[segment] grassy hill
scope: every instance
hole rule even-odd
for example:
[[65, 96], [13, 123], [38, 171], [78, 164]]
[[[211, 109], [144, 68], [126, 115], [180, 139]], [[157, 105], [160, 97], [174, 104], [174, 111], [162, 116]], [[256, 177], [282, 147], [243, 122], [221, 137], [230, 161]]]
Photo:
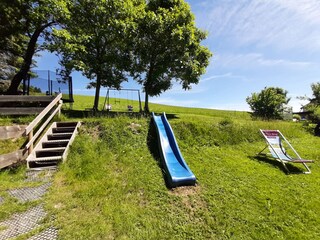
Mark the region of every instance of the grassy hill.
[[[153, 127], [149, 117], [140, 117], [133, 115], [116, 115], [80, 118], [83, 123], [79, 134], [72, 146], [66, 162], [61, 165], [50, 191], [46, 198], [46, 208], [56, 216], [55, 224], [59, 229], [60, 239], [272, 239], [317, 239], [320, 234], [319, 224], [320, 202], [319, 198], [320, 170], [319, 166], [320, 156], [320, 138], [315, 137], [300, 123], [277, 121], [252, 121], [248, 113], [242, 112], [186, 108], [150, 104], [151, 111], [168, 113], [170, 123], [173, 129], [183, 156], [197, 178], [197, 185], [193, 187], [183, 187], [170, 190], [166, 188], [161, 167], [155, 153], [154, 136]], [[255, 156], [265, 145], [259, 133], [259, 128], [268, 129], [279, 129], [286, 136], [303, 158], [316, 160], [311, 166], [312, 174], [286, 174], [281, 164], [274, 160]], [[12, 172], [4, 171], [0, 172], [1, 190], [23, 180], [22, 169]], [[93, 98], [76, 96], [73, 111], [81, 110], [92, 107]], [[76, 115], [66, 112], [63, 118], [67, 120]], [[0, 205], [0, 218], [6, 216], [3, 212], [5, 208]], [[127, 109], [125, 99], [119, 108]], [[291, 167], [296, 173], [304, 169]], [[19, 210], [19, 204], [15, 203], [15, 209]]]

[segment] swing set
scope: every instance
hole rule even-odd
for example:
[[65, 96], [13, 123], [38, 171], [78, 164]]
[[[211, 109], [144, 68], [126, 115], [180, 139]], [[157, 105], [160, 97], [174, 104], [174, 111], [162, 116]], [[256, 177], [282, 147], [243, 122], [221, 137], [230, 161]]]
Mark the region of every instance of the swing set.
[[[112, 110], [112, 106], [111, 102], [113, 102], [115, 106], [121, 106], [121, 101], [125, 101], [126, 100], [127, 104], [127, 111], [129, 112], [133, 112], [134, 110], [134, 101], [133, 99], [135, 94], [137, 94], [137, 96], [139, 104], [138, 109], [139, 107], [139, 112], [142, 112], [142, 107], [141, 103], [140, 90], [138, 89], [122, 89], [108, 88], [107, 91], [105, 101], [103, 107], [104, 105], [104, 109], [102, 110], [108, 111], [108, 112]], [[121, 93], [122, 93], [125, 92], [126, 94], [126, 99], [125, 98], [121, 98]], [[113, 99], [110, 98], [111, 93], [113, 93]], [[131, 97], [129, 100], [129, 96], [131, 93]]]

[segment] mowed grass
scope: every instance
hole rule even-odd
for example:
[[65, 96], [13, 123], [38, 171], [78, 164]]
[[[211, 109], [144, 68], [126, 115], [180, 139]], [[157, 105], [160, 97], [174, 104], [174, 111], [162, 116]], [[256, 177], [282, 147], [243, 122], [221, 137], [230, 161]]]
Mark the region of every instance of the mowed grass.
[[[129, 115], [116, 115], [82, 118], [83, 125], [70, 150], [67, 161], [61, 165], [49, 193], [45, 196], [46, 209], [55, 216], [54, 225], [59, 228], [59, 239], [272, 239], [317, 239], [320, 235], [320, 226], [319, 173], [320, 139], [313, 136], [302, 124], [278, 121], [251, 121], [249, 114], [243, 112], [223, 111], [174, 107], [150, 104], [150, 111], [167, 113], [183, 156], [197, 178], [197, 185], [193, 187], [182, 187], [170, 190], [166, 187], [161, 166], [157, 160], [153, 126], [149, 117]], [[266, 146], [259, 132], [260, 128], [281, 130], [303, 158], [316, 160], [311, 166], [312, 174], [286, 174], [282, 166], [277, 161], [255, 155]], [[93, 106], [93, 98], [77, 96], [73, 107], [74, 111]], [[1, 172], [0, 177], [7, 181], [10, 176], [14, 181], [15, 173]], [[298, 169], [290, 168], [297, 172], [304, 171], [298, 164]]]

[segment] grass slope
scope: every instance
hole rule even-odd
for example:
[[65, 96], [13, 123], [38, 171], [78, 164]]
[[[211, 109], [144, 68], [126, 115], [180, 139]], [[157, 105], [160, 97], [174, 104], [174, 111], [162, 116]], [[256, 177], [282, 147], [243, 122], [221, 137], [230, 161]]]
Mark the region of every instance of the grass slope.
[[[154, 133], [148, 117], [137, 117], [129, 116], [85, 118], [79, 135], [72, 146], [67, 161], [61, 165], [49, 194], [46, 197], [46, 208], [56, 216], [55, 224], [59, 229], [60, 239], [271, 239], [317, 239], [320, 235], [319, 225], [320, 203], [318, 196], [320, 179], [319, 173], [320, 139], [311, 135], [301, 124], [277, 121], [272, 122], [252, 121], [247, 113], [174, 107], [150, 104], [151, 111], [167, 112], [181, 151], [186, 161], [198, 179], [197, 187], [183, 187], [171, 190], [166, 188], [161, 167], [158, 161], [153, 140]], [[297, 174], [286, 175], [281, 165], [276, 161], [265, 158], [257, 158], [256, 154], [265, 146], [263, 140], [259, 133], [259, 128], [281, 130], [300, 154], [306, 158], [315, 160], [311, 175]], [[92, 106], [93, 99], [89, 97], [77, 97], [74, 110]], [[10, 178], [14, 181], [16, 173], [9, 173], [5, 171], [0, 173], [0, 179], [4, 179], [10, 185]], [[302, 168], [292, 169], [300, 172]]]

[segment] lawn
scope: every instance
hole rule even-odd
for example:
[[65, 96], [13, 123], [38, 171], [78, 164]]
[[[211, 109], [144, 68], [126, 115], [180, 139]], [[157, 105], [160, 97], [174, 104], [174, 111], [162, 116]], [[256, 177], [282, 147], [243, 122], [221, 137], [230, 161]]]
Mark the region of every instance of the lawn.
[[[60, 165], [49, 194], [45, 198], [46, 207], [55, 217], [55, 224], [59, 229], [60, 239], [272, 239], [318, 239], [320, 235], [320, 208], [319, 191], [320, 177], [319, 170], [320, 152], [319, 148], [320, 138], [312, 136], [309, 129], [300, 123], [277, 121], [252, 121], [248, 113], [240, 112], [185, 108], [151, 104], [151, 111], [166, 112], [184, 158], [197, 178], [197, 185], [193, 187], [182, 187], [170, 190], [166, 186], [154, 143], [154, 130], [149, 117], [141, 117], [134, 115], [107, 115], [96, 117], [85, 114], [86, 118], [68, 119], [79, 115], [74, 112], [92, 107], [93, 98], [76, 96], [73, 111], [66, 110], [63, 120], [82, 120], [83, 124], [79, 134], [72, 146], [66, 162]], [[281, 130], [303, 158], [316, 160], [311, 166], [312, 174], [286, 174], [282, 166], [276, 160], [255, 156], [264, 146], [263, 138], [259, 133], [260, 128]], [[22, 177], [23, 167], [15, 171], [1, 171], [0, 179], [7, 184], [0, 184], [2, 191]], [[304, 170], [300, 167], [294, 171]]]

